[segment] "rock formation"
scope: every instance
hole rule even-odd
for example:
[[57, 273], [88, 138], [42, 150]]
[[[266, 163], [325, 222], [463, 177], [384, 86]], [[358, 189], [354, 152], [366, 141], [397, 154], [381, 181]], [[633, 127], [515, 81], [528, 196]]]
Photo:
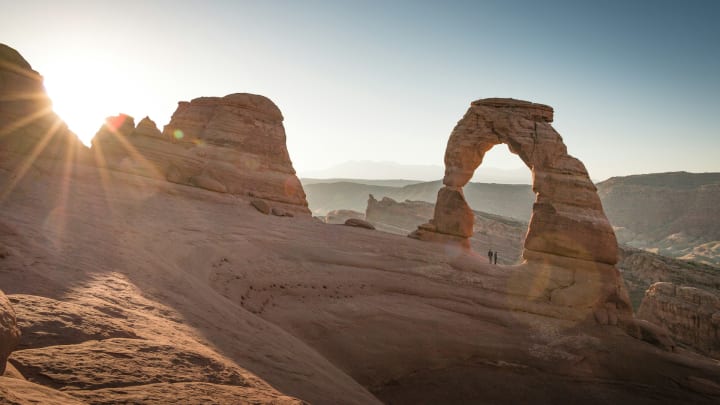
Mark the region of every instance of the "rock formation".
[[553, 112], [551, 107], [513, 99], [484, 99], [473, 102], [470, 108], [454, 129], [449, 139], [445, 155], [446, 173], [443, 181], [445, 185], [439, 192], [433, 220], [416, 235], [420, 238], [429, 231], [466, 239], [472, 235], [472, 215], [461, 188], [467, 184], [486, 153], [494, 146], [502, 143], [507, 144], [511, 152], [517, 154], [533, 173], [533, 189], [537, 195], [525, 243], [524, 257], [531, 260], [539, 253], [585, 260], [613, 265], [617, 260], [617, 245], [613, 229], [605, 216], [595, 188], [582, 162], [569, 155], [560, 135], [552, 128]]
[[15, 348], [19, 342], [20, 336], [20, 331], [17, 326], [16, 321], [15, 314], [7, 298], [1, 290], [0, 293], [0, 376], [5, 372], [7, 358]]
[[647, 291], [638, 312], [638, 318], [644, 319], [667, 328], [675, 340], [716, 358], [720, 358], [720, 293], [687, 286], [680, 286], [667, 282], [659, 282], [652, 285]]
[[150, 177], [164, 178], [170, 182], [194, 186], [217, 192], [241, 195], [264, 199], [280, 209], [297, 214], [309, 215], [304, 192], [292, 166], [286, 146], [282, 115], [276, 105], [263, 96], [241, 93], [220, 97], [204, 97], [180, 103], [169, 124], [160, 132], [153, 121], [146, 116], [135, 129], [133, 117], [122, 115], [108, 118], [93, 142], [95, 160], [101, 165]]
[[138, 123], [138, 124], [133, 133], [133, 135], [142, 136], [153, 137], [163, 139], [166, 137], [158, 128], [155, 122], [147, 116]]
[[594, 307], [601, 312], [606, 301], [613, 307], [620, 306], [626, 315], [630, 313], [629, 302], [618, 272], [614, 266], [617, 261], [617, 243], [612, 227], [605, 215], [595, 187], [581, 161], [569, 155], [561, 137], [550, 124], [553, 119], [553, 109], [549, 106], [511, 99], [482, 99], [472, 102], [469, 109], [451, 133], [446, 149], [444, 186], [438, 193], [433, 219], [409, 236], [423, 240], [449, 242], [467, 247], [473, 232], [473, 214], [464, 197], [463, 189], [481, 163], [485, 153], [498, 144], [504, 144], [526, 164], [533, 174], [533, 187], [536, 197], [524, 246], [523, 257], [526, 261], [539, 263], [550, 262], [575, 269], [573, 292], [553, 300], [563, 306]]
[[716, 267], [667, 257], [624, 245], [620, 245], [618, 266], [627, 287], [633, 306], [637, 311], [645, 295], [646, 290], [653, 284], [657, 282], [669, 282], [679, 286], [695, 287], [720, 295], [720, 280], [718, 276], [720, 272]]

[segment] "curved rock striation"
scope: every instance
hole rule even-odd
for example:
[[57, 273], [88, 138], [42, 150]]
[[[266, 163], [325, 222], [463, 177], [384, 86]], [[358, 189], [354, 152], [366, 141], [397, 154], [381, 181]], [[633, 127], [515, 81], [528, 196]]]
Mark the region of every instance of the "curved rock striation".
[[562, 138], [550, 124], [553, 119], [553, 109], [545, 105], [511, 99], [490, 98], [474, 101], [451, 133], [446, 149], [444, 185], [438, 193], [433, 219], [422, 225], [409, 236], [419, 239], [455, 243], [469, 248], [469, 239], [473, 234], [473, 213], [466, 201], [463, 189], [483, 160], [485, 153], [498, 144], [506, 144], [511, 152], [519, 156], [532, 172], [535, 200], [522, 255], [527, 263], [554, 263], [557, 267], [573, 269], [572, 283], [565, 288], [548, 292], [555, 303], [573, 307], [593, 307], [600, 312], [599, 319], [613, 319], [605, 314], [605, 304], [613, 313], [618, 309], [626, 315], [632, 313], [627, 295], [615, 265], [618, 254], [616, 237], [603, 209], [595, 187], [581, 161], [569, 155]]

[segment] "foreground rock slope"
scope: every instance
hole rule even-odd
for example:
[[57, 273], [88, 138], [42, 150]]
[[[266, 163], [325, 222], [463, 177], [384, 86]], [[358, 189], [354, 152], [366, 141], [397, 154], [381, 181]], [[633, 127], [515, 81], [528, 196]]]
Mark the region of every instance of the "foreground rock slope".
[[672, 352], [631, 337], [621, 329], [588, 319], [586, 308], [563, 305], [561, 299], [575, 285], [587, 286], [584, 280], [567, 273], [542, 273], [555, 267], [490, 266], [482, 256], [387, 233], [321, 223], [306, 216], [293, 219], [259, 213], [241, 194], [225, 193], [169, 182], [164, 178], [128, 169], [62, 160], [61, 170], [46, 170], [48, 157], [32, 160], [27, 176], [13, 177], [16, 168], [4, 162], [0, 166], [0, 190], [11, 190], [0, 202], [0, 283], [17, 311], [18, 323], [30, 339], [9, 356], [9, 363], [28, 379], [1, 377], [0, 392], [4, 400], [29, 403], [46, 397], [62, 403], [262, 402], [338, 404], [483, 402], [590, 403], [717, 402], [720, 392], [718, 363], [682, 350]]

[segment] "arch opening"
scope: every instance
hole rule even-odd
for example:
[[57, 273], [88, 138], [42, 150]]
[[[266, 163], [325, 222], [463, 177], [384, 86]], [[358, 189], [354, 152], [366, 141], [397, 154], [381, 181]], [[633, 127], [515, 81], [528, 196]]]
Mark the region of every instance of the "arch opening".
[[[470, 182], [461, 189], [474, 218], [472, 234], [469, 238], [469, 246], [473, 251], [489, 253], [489, 262], [504, 265], [519, 264], [522, 260], [522, 252], [536, 194], [531, 191], [532, 171], [507, 145], [499, 143], [479, 155], [479, 165], [474, 171]], [[510, 159], [516, 162], [514, 174], [504, 181], [496, 177], [503, 174], [493, 163], [502, 162], [506, 167], [511, 166]], [[523, 172], [524, 178], [518, 175]], [[493, 252], [497, 258], [493, 258]], [[517, 184], [507, 184], [513, 182]]]

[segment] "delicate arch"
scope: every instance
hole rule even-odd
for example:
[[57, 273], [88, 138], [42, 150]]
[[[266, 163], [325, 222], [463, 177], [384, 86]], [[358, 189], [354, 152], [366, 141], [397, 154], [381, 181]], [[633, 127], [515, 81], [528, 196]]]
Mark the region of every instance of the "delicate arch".
[[532, 172], [533, 190], [536, 194], [523, 252], [523, 259], [530, 261], [544, 259], [548, 254], [615, 265], [617, 258], [617, 244], [615, 234], [604, 212], [596, 190], [582, 162], [569, 155], [561, 137], [550, 124], [553, 119], [553, 109], [548, 106], [519, 100], [491, 98], [474, 101], [464, 116], [458, 123], [450, 136], [446, 149], [444, 187], [439, 191], [433, 219], [427, 224], [422, 225], [410, 236], [425, 240], [454, 240], [465, 246], [469, 246], [468, 238], [472, 236], [474, 216], [464, 197], [462, 187], [469, 182], [474, 172], [480, 165], [486, 152], [496, 145], [504, 144], [525, 163]]

